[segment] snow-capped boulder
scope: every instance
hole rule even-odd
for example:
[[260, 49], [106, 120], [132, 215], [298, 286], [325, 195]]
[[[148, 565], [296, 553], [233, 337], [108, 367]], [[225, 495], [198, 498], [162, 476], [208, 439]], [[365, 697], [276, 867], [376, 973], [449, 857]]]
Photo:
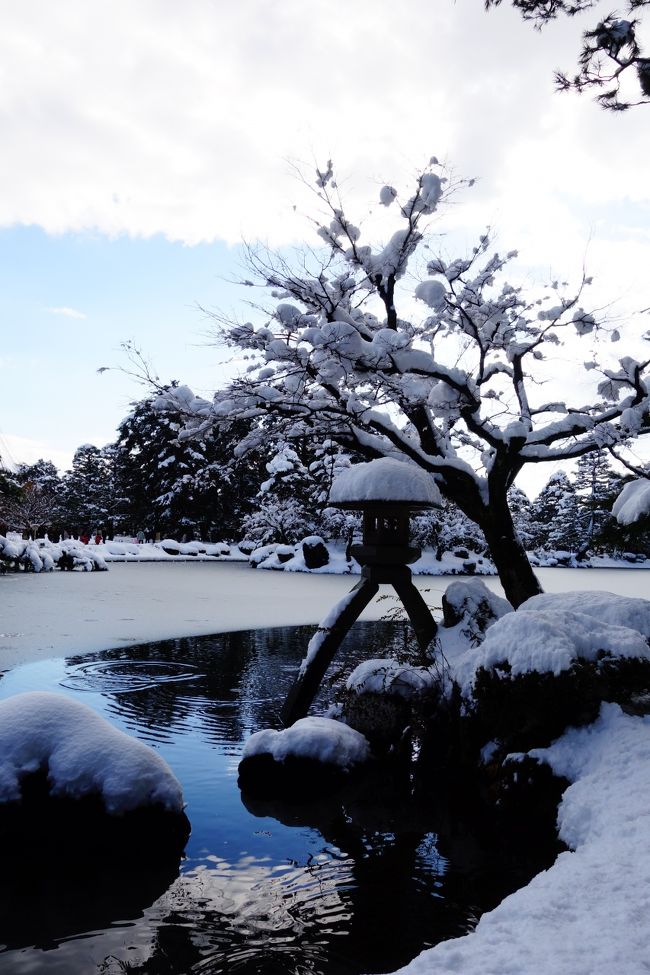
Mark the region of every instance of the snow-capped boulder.
[[512, 605], [505, 599], [496, 595], [480, 580], [452, 582], [447, 588], [442, 598], [443, 621], [445, 627], [450, 628], [462, 623], [474, 636], [483, 635], [496, 620], [513, 611]]
[[305, 538], [302, 542], [302, 551], [306, 569], [314, 569], [323, 567], [329, 563], [329, 552], [323, 540], [320, 536], [313, 535]]
[[278, 731], [266, 729], [253, 734], [246, 743], [239, 767], [239, 785], [242, 790], [252, 795], [271, 797], [278, 796], [298, 801], [305, 796], [325, 792], [341, 786], [365, 765], [371, 757], [369, 744], [363, 735], [344, 724], [330, 718], [309, 716], [296, 721], [291, 727]]
[[419, 709], [427, 712], [427, 719], [433, 720], [442, 703], [438, 678], [433, 669], [408, 665], [389, 658], [378, 658], [365, 661], [358, 665], [348, 678], [342, 708], [342, 716], [346, 723], [364, 735], [376, 749], [383, 751], [396, 748], [403, 738], [405, 731], [413, 722], [414, 713]]
[[145, 806], [159, 806], [168, 811], [179, 813], [183, 811], [183, 798], [180, 784], [165, 761], [150, 747], [118, 730], [87, 706], [66, 696], [48, 692], [26, 692], [0, 701], [0, 804], [21, 801], [21, 781], [30, 774], [46, 769], [50, 795], [76, 799], [89, 795], [100, 795], [107, 813], [117, 815]]
[[454, 663], [454, 676], [470, 709], [481, 726], [486, 739], [499, 738], [509, 750], [523, 751], [548, 744], [570, 725], [581, 725], [594, 720], [603, 701], [614, 701], [631, 710], [646, 711], [650, 692], [650, 646], [648, 640], [650, 602], [605, 594], [573, 593], [555, 596], [550, 594], [530, 599], [515, 612], [505, 615], [490, 627], [481, 645], [462, 654]]

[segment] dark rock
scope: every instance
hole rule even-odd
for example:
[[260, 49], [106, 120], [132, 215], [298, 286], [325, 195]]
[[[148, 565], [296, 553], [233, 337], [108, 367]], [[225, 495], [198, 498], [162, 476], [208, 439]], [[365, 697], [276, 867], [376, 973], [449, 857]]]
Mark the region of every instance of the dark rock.
[[327, 547], [321, 539], [315, 537], [306, 539], [302, 543], [303, 558], [305, 562], [305, 566], [309, 569], [314, 569], [322, 567], [329, 563], [329, 553]]
[[365, 736], [374, 748], [381, 752], [398, 745], [412, 720], [412, 702], [397, 694], [366, 692], [347, 696], [343, 706], [343, 716], [345, 723]]
[[291, 546], [278, 546], [275, 553], [278, 559], [281, 564], [285, 564], [291, 560], [295, 555], [295, 549]]
[[597, 661], [576, 661], [571, 668], [558, 674], [531, 672], [513, 677], [508, 663], [498, 665], [490, 670], [478, 669], [474, 690], [475, 703], [472, 718], [477, 724], [478, 734], [483, 741], [497, 739], [502, 742], [505, 752], [524, 751], [537, 747], [546, 747], [569, 727], [589, 724], [597, 718], [602, 701], [618, 702], [624, 710], [636, 713], [650, 694], [650, 661], [628, 658], [615, 658], [604, 653]]
[[345, 769], [337, 765], [297, 756], [288, 755], [283, 761], [277, 761], [269, 754], [257, 754], [242, 759], [238, 769], [238, 784], [243, 793], [250, 797], [267, 799], [280, 798], [288, 802], [301, 802], [336, 791], [359, 777], [365, 768], [365, 764], [359, 764], [349, 769]]
[[184, 813], [170, 813], [158, 806], [141, 809], [118, 816], [108, 815], [98, 795], [77, 800], [50, 796], [44, 771], [22, 779], [22, 801], [0, 805], [0, 846], [3, 868], [0, 877], [0, 942], [10, 949], [30, 948], [35, 945], [40, 949], [55, 948], [65, 940], [136, 919], [167, 891], [179, 874], [181, 857], [191, 828]]

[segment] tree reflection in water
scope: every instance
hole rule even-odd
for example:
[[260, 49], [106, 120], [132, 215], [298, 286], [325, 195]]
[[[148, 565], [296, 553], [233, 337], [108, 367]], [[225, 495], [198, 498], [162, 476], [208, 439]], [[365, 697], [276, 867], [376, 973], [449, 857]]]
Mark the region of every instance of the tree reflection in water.
[[[313, 629], [302, 627], [173, 640], [26, 667], [0, 682], [0, 696], [36, 686], [81, 696], [116, 725], [152, 744], [167, 760], [183, 784], [192, 830], [184, 860], [167, 874], [111, 863], [118, 880], [112, 885], [100, 876], [79, 885], [80, 897], [66, 904], [60, 882], [67, 870], [67, 851], [56, 864], [35, 863], [14, 881], [28, 887], [38, 878], [40, 901], [25, 911], [22, 928], [6, 896], [0, 907], [7, 926], [21, 930], [0, 958], [2, 975], [135, 972], [168, 975], [232, 973], [355, 975], [396, 970], [425, 947], [465, 932], [479, 914], [546, 864], [542, 857], [510, 856], [478, 818], [471, 822], [470, 804], [439, 787], [426, 797], [414, 797], [411, 781], [378, 774], [335, 796], [299, 806], [242, 799], [235, 783], [242, 746], [249, 734], [264, 727], [279, 727], [279, 711]], [[393, 627], [358, 623], [347, 640], [340, 665], [346, 672], [368, 655], [379, 655], [394, 633]], [[40, 937], [34, 914], [46, 917], [56, 903], [57, 920], [46, 938]], [[110, 886], [123, 895], [106, 906], [104, 892]], [[134, 873], [152, 886], [139, 892]], [[316, 708], [327, 706], [327, 686]]]

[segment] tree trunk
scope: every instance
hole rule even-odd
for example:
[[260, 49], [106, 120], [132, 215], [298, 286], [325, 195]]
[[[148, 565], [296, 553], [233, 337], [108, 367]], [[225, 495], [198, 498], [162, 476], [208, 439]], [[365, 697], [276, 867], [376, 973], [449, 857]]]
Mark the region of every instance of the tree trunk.
[[506, 500], [501, 504], [490, 503], [490, 507], [480, 525], [483, 531], [505, 595], [515, 609], [529, 598], [542, 592], [543, 590], [531, 566], [523, 546], [516, 531]]

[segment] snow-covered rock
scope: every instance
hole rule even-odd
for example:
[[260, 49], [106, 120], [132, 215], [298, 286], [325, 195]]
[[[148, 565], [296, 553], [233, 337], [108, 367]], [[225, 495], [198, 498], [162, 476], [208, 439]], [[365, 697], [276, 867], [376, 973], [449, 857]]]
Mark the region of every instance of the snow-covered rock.
[[323, 764], [334, 765], [345, 770], [368, 759], [370, 755], [369, 745], [364, 736], [340, 722], [330, 718], [309, 716], [296, 721], [291, 727], [278, 731], [267, 729], [255, 733], [247, 740], [243, 753], [243, 759], [261, 755], [270, 755], [276, 762], [285, 762], [289, 757], [310, 759]]
[[326, 717], [310, 716], [298, 720], [290, 727], [280, 731], [266, 729], [253, 734], [246, 743], [238, 770], [240, 788], [248, 795], [268, 798], [279, 795], [286, 800], [303, 801], [307, 798], [337, 790], [357, 777], [366, 767], [371, 757], [370, 746], [363, 735], [339, 721]]
[[183, 798], [180, 784], [167, 764], [152, 748], [118, 730], [87, 706], [63, 695], [47, 692], [27, 692], [0, 701], [0, 803], [16, 802], [21, 796], [21, 778], [46, 768], [51, 795], [75, 798], [99, 794], [108, 813], [119, 814], [141, 807], [159, 806], [168, 811], [182, 813]]
[[367, 660], [358, 665], [347, 679], [346, 686], [347, 691], [356, 696], [367, 694], [383, 694], [394, 695], [409, 700], [416, 696], [432, 689], [436, 684], [436, 677], [432, 670], [400, 663], [392, 658], [377, 658]]
[[[470, 697], [477, 672], [506, 666], [511, 678], [533, 672], [557, 675], [568, 670], [576, 661], [596, 661], [604, 654], [614, 658], [631, 658], [650, 661], [650, 647], [646, 639], [638, 629], [609, 622], [583, 612], [575, 612], [562, 607], [563, 597], [546, 596], [543, 609], [529, 608], [530, 600], [515, 613], [509, 613], [492, 625], [480, 647], [465, 652], [455, 663], [454, 675], [465, 696]], [[613, 604], [623, 597], [612, 597]], [[632, 602], [646, 603], [641, 600], [628, 600]]]
[[491, 624], [513, 610], [512, 605], [505, 599], [496, 595], [480, 580], [452, 582], [446, 589], [442, 600], [443, 618], [445, 627], [453, 627], [464, 621], [479, 633], [484, 633]]

